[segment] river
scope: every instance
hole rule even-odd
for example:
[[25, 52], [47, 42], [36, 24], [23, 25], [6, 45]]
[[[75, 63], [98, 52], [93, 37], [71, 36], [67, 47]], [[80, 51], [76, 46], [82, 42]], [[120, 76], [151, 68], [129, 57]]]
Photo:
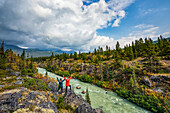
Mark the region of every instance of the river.
[[[90, 98], [92, 107], [95, 108], [100, 108], [106, 113], [151, 113], [151, 112], [144, 109], [140, 107], [139, 107], [132, 103], [118, 96], [117, 95], [117, 94], [111, 91], [105, 91], [105, 90], [101, 88], [96, 86], [89, 83], [85, 83], [80, 81], [76, 79], [71, 79], [71, 81], [70, 82], [76, 94], [81, 94], [85, 99], [85, 94], [80, 93], [88, 87], [89, 93]], [[46, 72], [48, 72], [48, 76], [52, 78], [56, 78], [57, 77], [61, 78], [61, 76], [59, 76], [53, 73], [49, 72], [42, 68], [38, 68], [38, 72], [44, 75], [45, 75]], [[80, 89], [76, 89], [76, 86], [80, 86], [82, 88]], [[64, 83], [65, 85], [65, 82]]]

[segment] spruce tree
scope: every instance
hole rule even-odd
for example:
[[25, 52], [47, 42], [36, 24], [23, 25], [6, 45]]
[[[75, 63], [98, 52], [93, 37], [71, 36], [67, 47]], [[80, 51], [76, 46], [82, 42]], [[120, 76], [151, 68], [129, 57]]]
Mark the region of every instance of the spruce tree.
[[165, 59], [169, 60], [170, 58], [170, 41], [166, 40], [168, 39], [163, 38], [162, 41], [163, 42], [162, 55], [163, 55]]
[[0, 69], [6, 69], [8, 67], [6, 65], [7, 59], [6, 55], [4, 51], [4, 42], [2, 42], [0, 52]]
[[137, 54], [138, 56], [138, 53], [140, 57], [143, 55], [144, 43], [142, 38], [140, 38], [138, 42], [139, 43], [138, 50], [137, 52], [139, 52], [134, 54]]
[[130, 86], [133, 90], [134, 84], [133, 77], [131, 75], [130, 79], [129, 84], [130, 82]]
[[29, 58], [29, 53], [27, 53], [27, 58]]
[[74, 52], [74, 60], [77, 60], [77, 52]]
[[111, 50], [109, 46], [108, 54], [109, 52], [109, 56], [111, 54]]
[[71, 52], [70, 54], [70, 58], [73, 58], [73, 54]]
[[79, 51], [79, 59], [83, 58], [82, 57], [81, 51]]
[[108, 51], [108, 45], [106, 45], [106, 51]]
[[97, 52], [96, 47], [94, 50], [94, 53], [96, 56]]
[[133, 81], [133, 93], [136, 93], [137, 91], [137, 82], [135, 73], [135, 69], [134, 68], [132, 73]]
[[114, 65], [115, 69], [117, 69], [121, 67], [121, 61], [120, 57], [118, 53], [118, 51], [116, 51], [115, 61]]
[[84, 61], [87, 60], [87, 55], [85, 54], [83, 54], [82, 57]]
[[103, 54], [103, 48], [101, 46], [101, 51], [100, 49], [102, 56]]
[[51, 58], [54, 58], [54, 53], [52, 51]]
[[33, 57], [31, 55], [31, 62], [29, 66], [29, 67], [32, 71], [33, 72], [34, 72], [33, 61]]
[[99, 62], [99, 61], [97, 57], [96, 56], [95, 63], [98, 64]]
[[137, 53], [134, 42], [132, 42], [132, 48], [134, 56], [134, 58], [137, 58]]
[[24, 61], [25, 59], [25, 50], [23, 48], [23, 53], [21, 55], [22, 60]]
[[162, 40], [158, 37], [158, 46], [161, 54], [162, 50], [163, 44]]
[[103, 80], [103, 70], [101, 62], [99, 66], [100, 66], [100, 73], [101, 83]]
[[3, 56], [4, 54], [4, 40], [1, 45], [0, 54], [0, 56]]
[[151, 73], [152, 71], [153, 65], [152, 67], [153, 60], [156, 56], [157, 54], [155, 50], [155, 44], [154, 46], [152, 39], [151, 41], [150, 37], [148, 41], [146, 37], [145, 42], [145, 44], [144, 55], [148, 61], [148, 65], [147, 63], [146, 66], [149, 70]]
[[116, 47], [116, 51], [120, 51], [120, 45], [118, 41], [117, 42]]
[[125, 60], [126, 58], [127, 57], [129, 53], [127, 47], [128, 49], [128, 45], [125, 45], [124, 48], [124, 56], [123, 54], [124, 58]]
[[129, 44], [129, 59], [132, 60], [134, 59], [134, 56], [133, 51], [131, 46]]
[[91, 105], [90, 96], [89, 97], [88, 87], [86, 90], [86, 97], [85, 97], [87, 102]]

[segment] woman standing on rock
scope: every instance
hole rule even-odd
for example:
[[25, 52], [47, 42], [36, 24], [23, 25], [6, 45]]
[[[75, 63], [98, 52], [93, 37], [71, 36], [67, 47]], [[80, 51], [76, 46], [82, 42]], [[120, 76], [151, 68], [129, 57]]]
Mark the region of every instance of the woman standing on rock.
[[70, 79], [71, 80], [72, 76], [72, 74], [70, 78], [68, 76], [67, 79], [64, 77], [64, 74], [63, 76], [66, 82], [66, 87], [65, 96], [67, 93], [67, 88], [69, 85], [71, 91]]

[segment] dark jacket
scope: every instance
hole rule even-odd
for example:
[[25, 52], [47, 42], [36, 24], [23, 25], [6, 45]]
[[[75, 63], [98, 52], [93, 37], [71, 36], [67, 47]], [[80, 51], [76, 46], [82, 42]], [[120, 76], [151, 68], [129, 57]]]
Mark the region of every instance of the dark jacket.
[[57, 79], [59, 83], [59, 87], [63, 87], [64, 78], [61, 82], [57, 77]]

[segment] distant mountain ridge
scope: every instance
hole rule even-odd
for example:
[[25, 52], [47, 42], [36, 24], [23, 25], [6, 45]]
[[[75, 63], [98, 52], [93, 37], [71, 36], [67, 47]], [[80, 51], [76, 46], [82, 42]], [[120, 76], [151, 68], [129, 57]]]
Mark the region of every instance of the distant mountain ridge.
[[[52, 52], [55, 54], [53, 55], [57, 54], [61, 54], [59, 52], [47, 51], [42, 50], [36, 48], [32, 49], [24, 49], [25, 50], [26, 54], [26, 58], [28, 53], [29, 57], [33, 56], [34, 57], [40, 57], [51, 56]], [[19, 46], [12, 45], [4, 44], [4, 48], [5, 50], [10, 49], [11, 49], [16, 53], [20, 55], [21, 55], [23, 51], [23, 48], [17, 47]]]

